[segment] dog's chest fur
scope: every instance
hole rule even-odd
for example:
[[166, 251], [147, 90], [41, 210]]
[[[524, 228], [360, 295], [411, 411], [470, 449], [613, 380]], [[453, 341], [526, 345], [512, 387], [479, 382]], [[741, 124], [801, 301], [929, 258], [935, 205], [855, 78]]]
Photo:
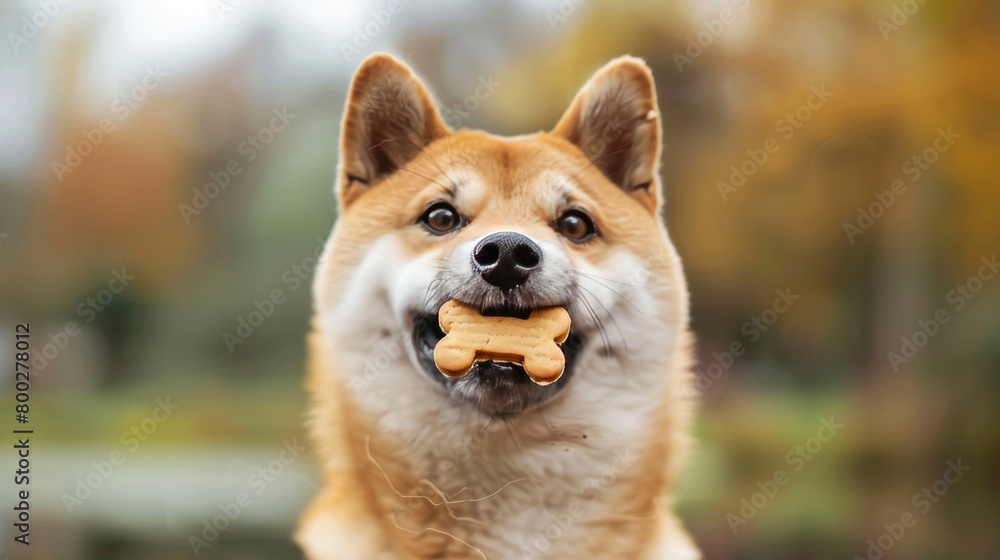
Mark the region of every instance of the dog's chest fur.
[[[644, 340], [642, 333], [632, 333], [634, 346], [654, 348], [653, 352], [631, 351], [626, 359], [603, 355], [596, 344], [581, 356], [575, 380], [559, 398], [543, 409], [509, 420], [491, 420], [472, 408], [449, 400], [414, 367], [405, 338], [371, 336], [385, 330], [379, 319], [392, 317], [389, 303], [369, 299], [368, 324], [353, 323], [354, 334], [369, 333], [352, 341], [353, 351], [338, 353], [341, 362], [357, 375], [353, 397], [375, 424], [360, 428], [364, 448], [358, 454], [366, 463], [361, 467], [391, 528], [412, 557], [483, 558], [569, 558], [605, 550], [623, 551], [634, 545], [634, 532], [657, 520], [651, 489], [661, 488], [662, 468], [642, 470], [642, 459], [653, 436], [655, 412], [663, 406], [672, 348], [663, 342], [674, 339], [666, 326], [655, 334], [658, 340]], [[599, 531], [601, 542], [593, 541], [595, 528], [614, 528]]]

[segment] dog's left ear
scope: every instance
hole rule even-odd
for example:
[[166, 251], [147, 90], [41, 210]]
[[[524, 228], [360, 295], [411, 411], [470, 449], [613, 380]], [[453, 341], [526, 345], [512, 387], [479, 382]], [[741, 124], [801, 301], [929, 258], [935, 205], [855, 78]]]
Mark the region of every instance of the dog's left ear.
[[661, 144], [661, 123], [652, 73], [642, 60], [631, 56], [623, 56], [612, 61], [596, 72], [577, 95], [552, 132], [574, 143], [606, 177], [634, 198], [648, 210], [655, 213], [659, 210], [661, 201], [658, 173]]
[[405, 64], [389, 54], [377, 53], [365, 59], [357, 70], [351, 83], [342, 124], [340, 150], [340, 165], [337, 193], [342, 208], [346, 208], [360, 193], [381, 181], [404, 166], [429, 144], [451, 132], [440, 116], [431, 96], [421, 81]]

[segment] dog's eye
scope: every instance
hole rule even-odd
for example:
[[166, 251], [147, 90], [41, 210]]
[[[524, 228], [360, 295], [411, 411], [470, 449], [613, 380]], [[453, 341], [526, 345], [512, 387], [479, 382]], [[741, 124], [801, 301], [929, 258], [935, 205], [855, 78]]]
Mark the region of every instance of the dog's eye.
[[461, 217], [456, 209], [446, 202], [439, 202], [426, 210], [419, 220], [422, 225], [432, 234], [441, 235], [457, 229], [462, 223]]
[[591, 218], [585, 212], [578, 210], [571, 210], [566, 212], [560, 217], [556, 223], [556, 228], [558, 232], [567, 238], [577, 243], [581, 243], [586, 241], [592, 237], [596, 232], [595, 226]]

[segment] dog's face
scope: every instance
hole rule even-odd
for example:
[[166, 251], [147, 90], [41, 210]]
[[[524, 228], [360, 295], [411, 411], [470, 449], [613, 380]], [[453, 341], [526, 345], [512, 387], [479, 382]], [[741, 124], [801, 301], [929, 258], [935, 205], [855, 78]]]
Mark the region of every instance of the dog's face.
[[[455, 407], [471, 407], [492, 416], [509, 417], [542, 406], [575, 383], [602, 383], [580, 379], [579, 368], [612, 370], [627, 357], [653, 360], [670, 350], [657, 342], [686, 327], [685, 293], [676, 257], [659, 221], [660, 185], [657, 175], [660, 146], [660, 124], [651, 74], [641, 61], [625, 57], [609, 64], [589, 81], [552, 132], [505, 139], [474, 131], [451, 132], [442, 121], [428, 93], [408, 68], [392, 57], [377, 54], [363, 62], [352, 83], [343, 125], [338, 187], [341, 215], [316, 280], [317, 310], [355, 382], [380, 385], [380, 395], [429, 386]], [[485, 315], [526, 316], [534, 308], [565, 306], [572, 318], [571, 336], [563, 346], [567, 370], [556, 383], [536, 386], [518, 364], [481, 361], [463, 378], [445, 378], [434, 365], [433, 348], [443, 336], [437, 321], [438, 308], [450, 298], [475, 306]]]

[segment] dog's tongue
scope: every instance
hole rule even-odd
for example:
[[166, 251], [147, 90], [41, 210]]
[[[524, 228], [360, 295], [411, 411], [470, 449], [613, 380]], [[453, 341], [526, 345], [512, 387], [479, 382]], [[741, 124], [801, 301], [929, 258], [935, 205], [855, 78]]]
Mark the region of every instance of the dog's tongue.
[[451, 299], [439, 309], [439, 324], [446, 336], [439, 341], [434, 350], [434, 359], [439, 370], [446, 375], [453, 377], [463, 376], [479, 361], [491, 360], [520, 363], [533, 382], [540, 385], [547, 385], [557, 380], [565, 370], [565, 357], [558, 345], [565, 341], [570, 331], [570, 316], [562, 306], [534, 310], [524, 318], [499, 314], [495, 315], [482, 314], [475, 308]]

